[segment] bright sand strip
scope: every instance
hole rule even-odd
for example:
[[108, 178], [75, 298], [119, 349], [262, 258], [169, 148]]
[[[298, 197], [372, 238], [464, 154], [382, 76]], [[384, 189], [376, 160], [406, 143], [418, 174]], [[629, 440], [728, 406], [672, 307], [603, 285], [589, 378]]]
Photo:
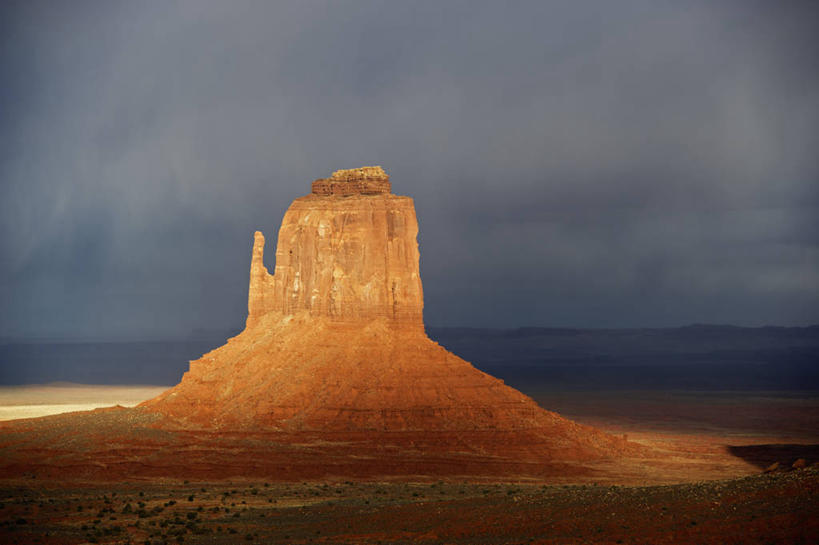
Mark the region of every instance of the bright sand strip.
[[68, 412], [88, 410], [118, 405], [131, 407], [154, 397], [169, 388], [168, 386], [153, 386], [139, 385], [129, 386], [85, 385], [66, 383], [17, 386], [0, 386], [0, 421], [44, 416]]

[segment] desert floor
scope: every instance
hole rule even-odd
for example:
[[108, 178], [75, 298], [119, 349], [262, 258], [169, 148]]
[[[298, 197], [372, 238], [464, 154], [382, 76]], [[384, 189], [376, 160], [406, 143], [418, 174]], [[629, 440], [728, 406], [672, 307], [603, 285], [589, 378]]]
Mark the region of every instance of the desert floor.
[[0, 488], [0, 540], [4, 543], [306, 543], [349, 544], [365, 543], [488, 544], [526, 543], [549, 544], [581, 543], [688, 544], [812, 544], [819, 539], [819, 471], [814, 467], [729, 480], [646, 487], [590, 485], [487, 484], [451, 482], [423, 483], [366, 483], [344, 482], [321, 483], [205, 482], [125, 482], [115, 485], [62, 488], [37, 486], [33, 483], [8, 483]]
[[[25, 475], [0, 482], [0, 543], [427, 543], [431, 544], [578, 543], [692, 544], [697, 543], [818, 543], [819, 534], [819, 396], [810, 392], [561, 392], [527, 392], [545, 407], [663, 451], [665, 455], [650, 472], [659, 476], [648, 483], [623, 475], [621, 481], [587, 479], [582, 482], [466, 482], [446, 479], [434, 482], [354, 482], [341, 480], [287, 483], [236, 479], [225, 481], [149, 479], [111, 484], [44, 481]], [[34, 405], [133, 404], [163, 388], [48, 386], [4, 392], [5, 407]]]

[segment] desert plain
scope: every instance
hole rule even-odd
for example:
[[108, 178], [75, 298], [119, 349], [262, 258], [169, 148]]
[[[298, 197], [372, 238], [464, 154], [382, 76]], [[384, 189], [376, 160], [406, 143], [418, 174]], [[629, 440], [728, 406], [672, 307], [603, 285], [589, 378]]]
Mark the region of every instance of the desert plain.
[[[536, 384], [527, 393], [540, 403], [582, 424], [592, 425], [654, 449], [658, 455], [635, 461], [632, 470], [613, 475], [608, 467], [595, 474], [556, 476], [544, 481], [441, 478], [419, 475], [403, 480], [328, 478], [302, 480], [266, 478], [178, 479], [146, 477], [113, 482], [26, 473], [5, 476], [0, 489], [0, 540], [4, 543], [461, 543], [814, 543], [819, 535], [819, 472], [815, 463], [819, 458], [819, 398], [811, 392], [615, 391], [595, 390], [555, 391]], [[156, 387], [57, 385], [5, 388], [3, 400], [24, 406], [63, 407], [134, 402], [137, 395], [154, 395]]]

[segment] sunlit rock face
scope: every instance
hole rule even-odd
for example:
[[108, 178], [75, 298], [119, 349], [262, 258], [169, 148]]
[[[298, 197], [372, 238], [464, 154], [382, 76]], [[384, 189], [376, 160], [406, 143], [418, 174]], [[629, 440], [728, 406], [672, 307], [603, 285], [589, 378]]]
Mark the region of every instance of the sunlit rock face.
[[[313, 194], [295, 200], [286, 212], [279, 231], [274, 274], [270, 275], [263, 263], [264, 237], [259, 231], [255, 234], [252, 260], [247, 325], [252, 326], [270, 311], [291, 315], [304, 311], [312, 316], [325, 318], [333, 322], [357, 323], [383, 317], [392, 325], [423, 329], [423, 296], [419, 272], [418, 227], [413, 203], [410, 198], [389, 194], [389, 179], [380, 167], [336, 171], [331, 180], [333, 187], [328, 193], [316, 193], [316, 181]], [[377, 192], [366, 184], [372, 181], [387, 183], [387, 192]], [[377, 169], [383, 177], [376, 179], [371, 171]]]
[[141, 406], [145, 409], [163, 414], [171, 425], [185, 427], [331, 433], [333, 440], [340, 440], [340, 433], [368, 433], [355, 438], [383, 445], [400, 437], [411, 445], [425, 440], [448, 452], [501, 453], [514, 459], [569, 458], [607, 455], [626, 448], [627, 443], [542, 409], [533, 400], [477, 369], [426, 337], [423, 324], [423, 293], [419, 274], [418, 227], [412, 199], [389, 194], [389, 179], [380, 167], [336, 171], [330, 179], [317, 180], [310, 195], [296, 199], [286, 212], [279, 232], [274, 274], [270, 274], [263, 262], [265, 238], [259, 231], [254, 235], [246, 328], [222, 346], [193, 361], [180, 384]]

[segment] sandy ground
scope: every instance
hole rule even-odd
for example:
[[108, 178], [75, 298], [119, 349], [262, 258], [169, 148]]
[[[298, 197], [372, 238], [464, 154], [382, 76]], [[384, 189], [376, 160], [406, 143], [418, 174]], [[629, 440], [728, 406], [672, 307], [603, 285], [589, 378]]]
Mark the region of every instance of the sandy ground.
[[[552, 476], [542, 482], [527, 478], [495, 482], [453, 476], [356, 481], [353, 477], [288, 478], [286, 471], [293, 464], [293, 449], [279, 452], [256, 437], [219, 437], [186, 433], [181, 439], [168, 438], [125, 417], [126, 434], [116, 426], [115, 416], [134, 412], [123, 409], [11, 424], [30, 428], [20, 447], [9, 447], [4, 455], [19, 454], [18, 467], [0, 481], [0, 543], [36, 544], [125, 543], [200, 543], [232, 545], [236, 543], [443, 544], [486, 545], [521, 543], [560, 545], [568, 543], [701, 545], [798, 544], [819, 543], [819, 397], [813, 393], [763, 392], [544, 392], [533, 396], [542, 405], [652, 448], [655, 455], [611, 465], [588, 463], [591, 474]], [[155, 441], [166, 441], [155, 477], [150, 472], [106, 482], [55, 480], [47, 472], [49, 462], [66, 463], [60, 450], [37, 454], [38, 443], [47, 447], [69, 428], [53, 425], [62, 419], [95, 428], [105, 437], [103, 450], [81, 434], [67, 443], [74, 449], [91, 448], [101, 456], [88, 462], [93, 468], [113, 461], [126, 467], [132, 454], [148, 461]], [[161, 392], [164, 387], [136, 386], [127, 387], [60, 385], [0, 388], [0, 409], [23, 411], [31, 407], [65, 410], [113, 404], [132, 405]], [[246, 469], [270, 461], [275, 470], [265, 477], [214, 477], [213, 468], [235, 464], [243, 455]], [[71, 466], [74, 477], [83, 471], [82, 464]], [[310, 455], [309, 443], [299, 455]]]
[[454, 480], [425, 483], [298, 482], [294, 483], [237, 482], [230, 483], [149, 481], [78, 487], [44, 487], [30, 480], [0, 483], [0, 543], [77, 545], [90, 543], [119, 544], [294, 544], [359, 545], [363, 544], [488, 545], [645, 544], [686, 545], [816, 544], [819, 539], [819, 467], [777, 472], [738, 479], [669, 486], [635, 487], [592, 485], [561, 486], [517, 483], [471, 483]]
[[134, 385], [122, 386], [100, 385], [85, 385], [66, 383], [56, 383], [54, 384], [15, 386], [0, 386], [0, 421], [37, 417], [77, 411], [82, 411], [118, 405], [131, 407], [156, 396], [168, 388], [167, 386]]

